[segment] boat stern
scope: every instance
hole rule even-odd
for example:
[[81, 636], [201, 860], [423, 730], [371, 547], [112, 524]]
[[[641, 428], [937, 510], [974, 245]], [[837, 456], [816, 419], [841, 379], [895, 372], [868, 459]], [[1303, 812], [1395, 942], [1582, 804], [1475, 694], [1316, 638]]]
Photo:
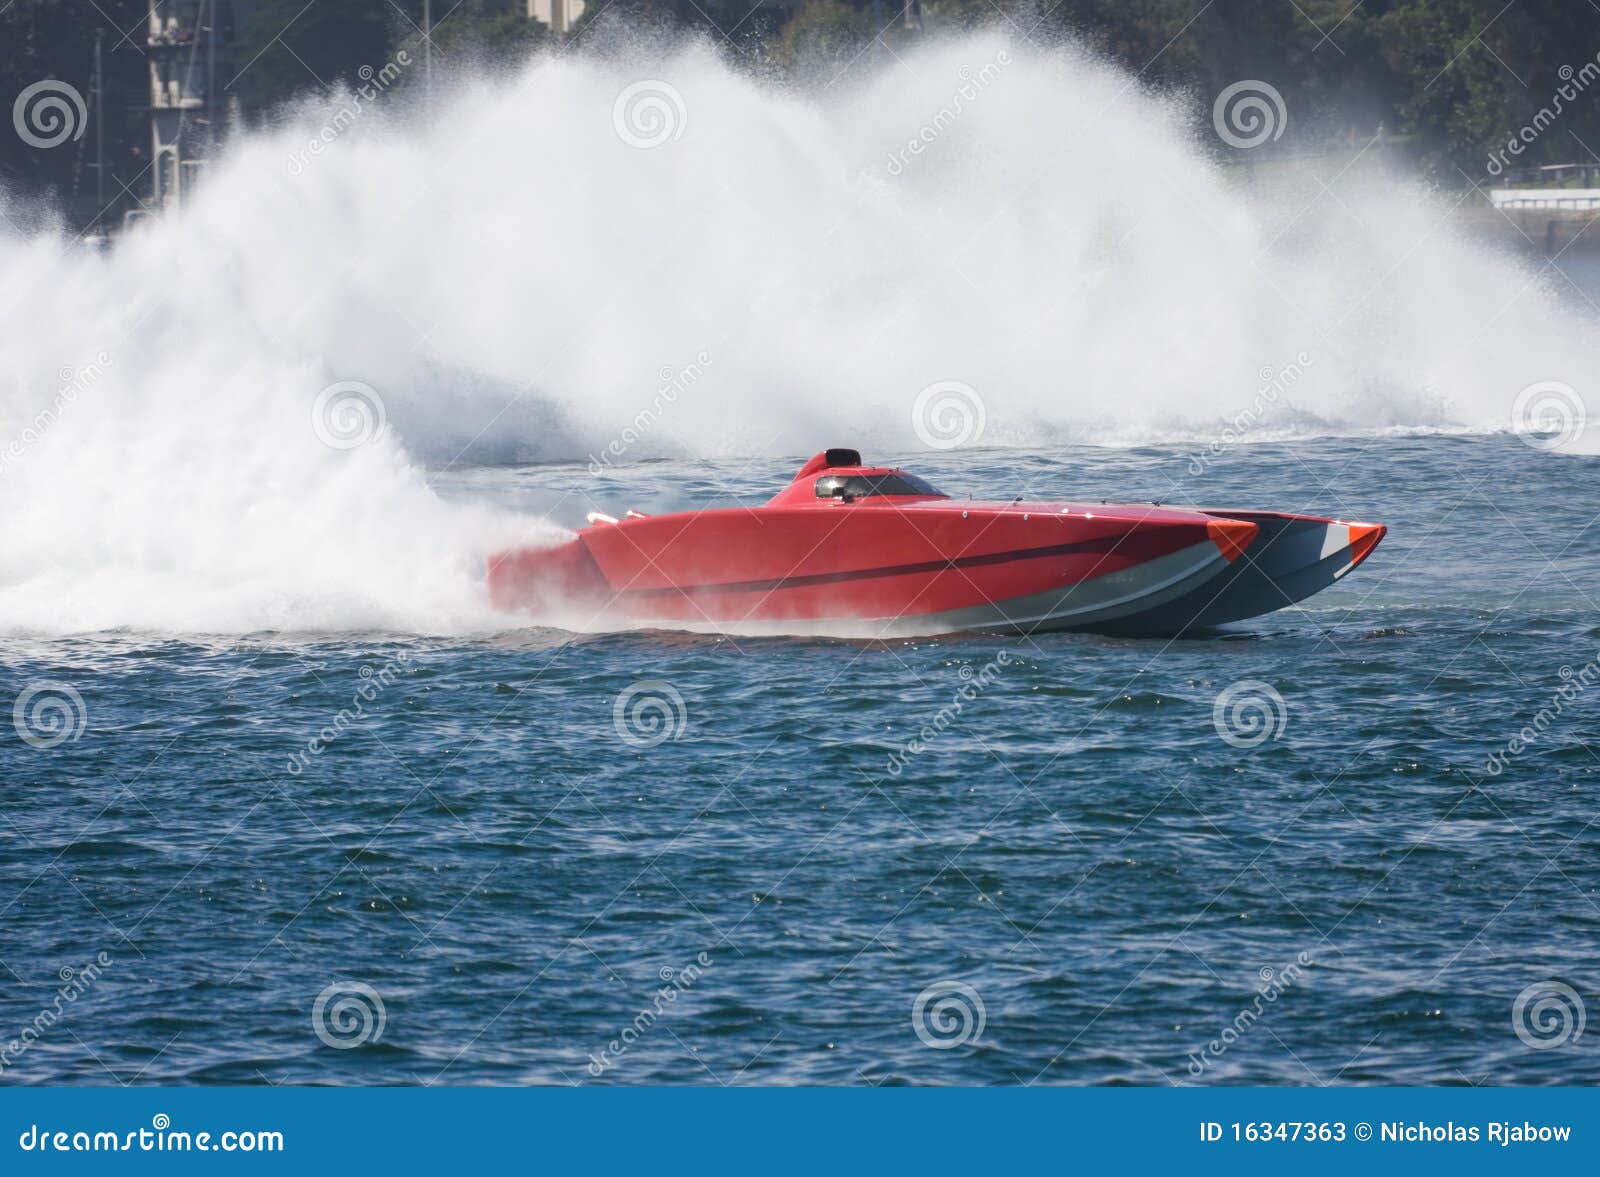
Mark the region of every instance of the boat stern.
[[490, 602], [495, 609], [510, 612], [525, 612], [537, 615], [567, 614], [575, 610], [604, 611], [612, 597], [611, 587], [581, 537], [556, 546], [519, 548], [491, 555], [487, 563], [487, 579]]

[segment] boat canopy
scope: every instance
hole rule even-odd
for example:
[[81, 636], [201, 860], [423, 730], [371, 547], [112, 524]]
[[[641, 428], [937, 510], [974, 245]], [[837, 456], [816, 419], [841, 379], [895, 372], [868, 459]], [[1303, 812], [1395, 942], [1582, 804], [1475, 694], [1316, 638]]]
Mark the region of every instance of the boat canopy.
[[817, 498], [842, 498], [851, 499], [880, 496], [948, 497], [919, 477], [901, 472], [859, 474], [827, 474], [816, 479], [815, 492]]

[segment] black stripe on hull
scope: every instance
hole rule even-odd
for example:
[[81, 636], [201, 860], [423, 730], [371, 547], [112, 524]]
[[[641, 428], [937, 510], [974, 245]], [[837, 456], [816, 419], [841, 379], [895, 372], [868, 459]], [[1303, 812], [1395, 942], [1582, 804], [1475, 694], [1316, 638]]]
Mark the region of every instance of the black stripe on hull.
[[1084, 553], [1108, 554], [1127, 538], [1125, 533], [1073, 543], [870, 569], [786, 577], [772, 579], [677, 587], [625, 590], [619, 595], [628, 599], [732, 593], [760, 593], [778, 590], [901, 576], [929, 574], [958, 569], [992, 566], [1021, 561]]

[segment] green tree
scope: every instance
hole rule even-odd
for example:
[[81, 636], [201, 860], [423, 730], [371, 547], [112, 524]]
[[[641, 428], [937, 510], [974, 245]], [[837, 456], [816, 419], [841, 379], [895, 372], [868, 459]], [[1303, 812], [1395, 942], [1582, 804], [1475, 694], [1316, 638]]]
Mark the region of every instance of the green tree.
[[374, 4], [366, 0], [315, 0], [308, 7], [303, 0], [261, 0], [238, 30], [232, 52], [238, 73], [229, 90], [241, 96], [248, 110], [260, 110], [283, 103], [308, 90], [359, 83], [358, 70], [365, 65], [379, 70], [385, 63], [396, 40], [392, 27], [401, 16], [387, 4]]
[[527, 16], [526, 0], [463, 0], [454, 7], [444, 6], [447, 10], [434, 33], [434, 43], [449, 57], [451, 69], [465, 63], [513, 67], [550, 42], [551, 36], [546, 26]]
[[[146, 10], [145, 0], [100, 0], [99, 6], [62, 4], [57, 0], [17, 0], [0, 11], [0, 97], [16, 118], [16, 104], [28, 87], [50, 79], [72, 86], [83, 100], [89, 118], [80, 125], [84, 135], [47, 148], [29, 142], [5, 123], [0, 138], [0, 184], [10, 193], [31, 196], [54, 195], [58, 202], [71, 208], [73, 222], [84, 226], [103, 212], [95, 203], [94, 144], [102, 132], [108, 161], [104, 186], [109, 198], [121, 192], [121, 183], [134, 183], [143, 165], [144, 123], [128, 109], [148, 101], [147, 71], [143, 51], [144, 30], [138, 19]], [[92, 90], [96, 33], [101, 34], [105, 95], [98, 108]], [[119, 216], [114, 207], [105, 218], [114, 221]], [[124, 38], [121, 30], [132, 28], [131, 38]]]
[[773, 64], [794, 73], [832, 79], [863, 58], [874, 34], [867, 12], [836, 0], [803, 0], [767, 47]]

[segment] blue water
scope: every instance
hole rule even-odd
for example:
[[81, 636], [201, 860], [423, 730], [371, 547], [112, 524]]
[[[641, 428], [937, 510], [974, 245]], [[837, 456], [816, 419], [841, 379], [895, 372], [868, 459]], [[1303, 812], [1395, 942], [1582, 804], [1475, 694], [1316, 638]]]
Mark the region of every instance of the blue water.
[[[0, 1039], [60, 1013], [0, 1060], [0, 1083], [1544, 1083], [1600, 1081], [1591, 1035], [1536, 1050], [1513, 1030], [1513, 1004], [1528, 987], [1563, 982], [1591, 1009], [1600, 998], [1600, 757], [1589, 747], [1597, 700], [1580, 691], [1497, 776], [1484, 767], [1600, 650], [1596, 459], [1553, 455], [1506, 436], [1328, 440], [1235, 448], [1197, 479], [1179, 449], [902, 455], [952, 493], [1205, 502], [1315, 511], [1391, 524], [1371, 561], [1309, 606], [1184, 642], [1063, 635], [868, 642], [637, 633], [581, 636], [532, 627], [461, 641], [379, 634], [181, 638], [130, 633], [0, 643], [0, 699], [45, 680], [72, 685], [84, 702], [78, 738], [44, 749], [0, 733]], [[577, 465], [449, 471], [442, 492], [540, 509], [576, 485], [610, 506], [687, 506], [726, 494], [758, 502], [791, 475], [800, 455], [725, 472], [694, 463], [648, 462], [597, 486]], [[1235, 748], [1213, 722], [1217, 695], [1239, 682], [1269, 685], [1283, 701], [1264, 743]], [[617, 697], [637, 683], [663, 701], [664, 742], [615, 721]], [[948, 725], [896, 775], [888, 758], [944, 709]], [[918, 995], [943, 984], [969, 1018], [940, 1028]]]

